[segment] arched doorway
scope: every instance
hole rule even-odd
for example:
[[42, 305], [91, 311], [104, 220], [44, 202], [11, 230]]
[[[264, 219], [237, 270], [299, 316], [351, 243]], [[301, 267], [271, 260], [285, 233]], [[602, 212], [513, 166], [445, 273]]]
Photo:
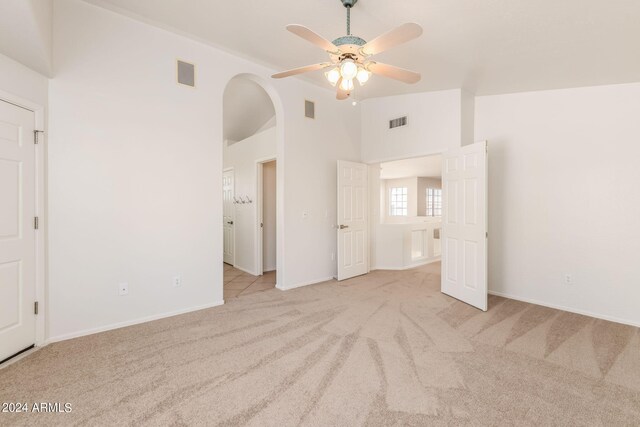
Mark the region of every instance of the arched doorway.
[[283, 225], [283, 168], [281, 155], [283, 146], [282, 108], [275, 90], [258, 76], [242, 74], [234, 77], [228, 82], [223, 95], [223, 142], [222, 147], [223, 171], [221, 179], [223, 186], [223, 282], [225, 300], [275, 288], [277, 283], [281, 283], [283, 275], [282, 249]]

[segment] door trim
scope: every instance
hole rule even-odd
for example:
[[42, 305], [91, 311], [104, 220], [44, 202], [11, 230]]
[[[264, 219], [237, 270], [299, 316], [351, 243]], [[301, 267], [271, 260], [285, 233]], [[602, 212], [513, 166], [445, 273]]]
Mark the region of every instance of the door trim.
[[35, 129], [45, 131], [40, 135], [41, 139], [35, 149], [35, 171], [36, 175], [35, 182], [36, 187], [35, 215], [39, 217], [39, 225], [38, 230], [35, 234], [35, 281], [36, 299], [39, 303], [39, 312], [36, 317], [35, 345], [39, 347], [47, 344], [48, 306], [47, 294], [48, 278], [48, 261], [47, 256], [48, 234], [48, 208], [46, 195], [47, 191], [47, 180], [45, 175], [47, 156], [48, 137], [45, 126], [45, 108], [38, 104], [0, 89], [0, 100], [33, 112], [35, 116]]
[[[264, 229], [260, 225], [262, 219], [263, 213], [264, 196], [263, 193], [263, 165], [272, 161], [277, 161], [277, 156], [267, 156], [269, 157], [260, 158], [255, 161], [256, 167], [256, 192], [255, 215], [256, 220], [255, 225], [255, 240], [256, 244], [255, 251], [255, 271], [257, 275], [264, 275], [263, 250], [263, 235]], [[276, 172], [276, 191], [277, 193], [278, 181], [278, 177]], [[276, 233], [276, 249], [278, 246], [278, 233]], [[276, 208], [276, 225], [278, 222], [278, 211]]]
[[[233, 220], [234, 224], [233, 235], [233, 240], [232, 244], [233, 244], [232, 266], [236, 268], [236, 243], [235, 222], [236, 218], [235, 217], [235, 207], [234, 210], [234, 216]], [[227, 168], [223, 168], [222, 173], [222, 177], [227, 172], [233, 172], [233, 193], [235, 199], [235, 172], [234, 167], [229, 167]], [[224, 229], [223, 231], [223, 264], [224, 262]], [[224, 206], [223, 208], [223, 218], [224, 216]]]

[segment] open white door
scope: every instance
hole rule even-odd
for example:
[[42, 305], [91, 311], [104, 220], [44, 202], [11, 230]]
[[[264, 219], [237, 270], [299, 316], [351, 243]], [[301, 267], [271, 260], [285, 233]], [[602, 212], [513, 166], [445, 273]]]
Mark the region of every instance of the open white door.
[[368, 183], [367, 165], [339, 160], [337, 164], [337, 192], [338, 196], [337, 205], [337, 242], [338, 280], [342, 280], [368, 273], [368, 206], [367, 199]]
[[0, 100], [0, 362], [34, 345], [35, 341], [36, 321], [34, 306], [36, 298], [36, 242], [35, 219], [36, 185], [34, 132], [35, 116], [33, 112]]
[[234, 265], [234, 199], [234, 170], [223, 171], [223, 242], [223, 262], [232, 265]]
[[487, 218], [488, 189], [487, 184], [487, 141], [462, 147], [443, 154], [443, 170], [442, 175], [443, 193], [442, 259], [441, 288], [442, 292], [480, 309], [486, 312], [488, 291], [487, 274]]

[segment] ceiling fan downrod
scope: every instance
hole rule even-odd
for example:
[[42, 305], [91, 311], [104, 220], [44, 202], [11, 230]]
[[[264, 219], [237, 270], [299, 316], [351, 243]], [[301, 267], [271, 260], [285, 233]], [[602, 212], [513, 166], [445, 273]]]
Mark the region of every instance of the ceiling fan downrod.
[[347, 10], [347, 35], [351, 37], [350, 24], [350, 11], [352, 7], [356, 4], [358, 0], [341, 0], [341, 1], [343, 5]]

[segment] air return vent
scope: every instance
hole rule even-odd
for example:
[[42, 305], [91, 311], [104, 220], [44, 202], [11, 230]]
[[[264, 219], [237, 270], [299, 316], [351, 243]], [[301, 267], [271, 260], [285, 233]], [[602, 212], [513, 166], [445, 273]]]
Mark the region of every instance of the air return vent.
[[178, 60], [177, 63], [177, 79], [178, 83], [191, 87], [195, 87], [195, 65], [190, 63], [185, 62]]
[[407, 116], [403, 116], [403, 117], [396, 118], [389, 121], [389, 129], [393, 129], [399, 127], [406, 126], [407, 124]]
[[305, 100], [305, 117], [313, 119], [315, 118], [315, 106], [314, 102], [307, 100]]

